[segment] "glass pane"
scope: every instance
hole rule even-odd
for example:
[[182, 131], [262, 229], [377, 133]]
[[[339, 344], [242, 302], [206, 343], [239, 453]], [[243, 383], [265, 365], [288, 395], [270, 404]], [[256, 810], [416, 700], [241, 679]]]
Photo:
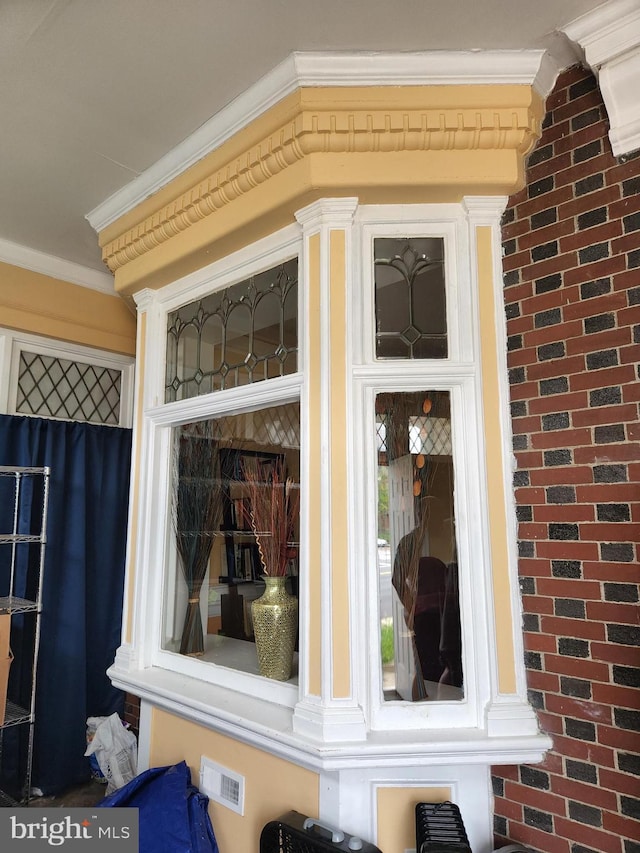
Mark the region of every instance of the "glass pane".
[[[284, 574], [287, 592], [298, 597], [300, 408], [297, 402], [182, 425], [174, 430], [173, 505], [173, 539], [175, 548], [167, 570], [164, 614], [163, 649], [198, 656], [206, 661], [249, 672], [259, 673], [251, 603], [265, 592], [265, 575]], [[261, 495], [269, 514], [267, 522], [259, 513]], [[193, 630], [193, 621], [201, 623], [200, 636]]]
[[17, 393], [16, 412], [22, 414], [111, 425], [119, 425], [122, 371], [82, 362], [23, 351], [20, 354]]
[[269, 378], [297, 372], [297, 259], [292, 259], [277, 267], [182, 307], [168, 315], [165, 393], [165, 402], [181, 400], [218, 390], [246, 385]]
[[376, 354], [378, 358], [434, 359], [448, 357], [447, 341], [444, 264], [444, 239], [426, 238], [379, 238], [374, 240], [375, 303], [376, 325]]
[[388, 701], [455, 701], [463, 698], [462, 654], [453, 486], [454, 476], [451, 437], [450, 394], [445, 391], [379, 393], [376, 398], [376, 425], [378, 476], [378, 563], [380, 606], [380, 643], [384, 698]]

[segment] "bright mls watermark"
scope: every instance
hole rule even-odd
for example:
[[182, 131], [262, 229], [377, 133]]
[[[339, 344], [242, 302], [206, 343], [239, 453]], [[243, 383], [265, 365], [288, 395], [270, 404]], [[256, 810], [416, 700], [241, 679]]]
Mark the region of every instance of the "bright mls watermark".
[[18, 853], [22, 850], [27, 853], [56, 850], [73, 853], [139, 853], [138, 834], [138, 808], [94, 808], [32, 808], [0, 809], [0, 850]]

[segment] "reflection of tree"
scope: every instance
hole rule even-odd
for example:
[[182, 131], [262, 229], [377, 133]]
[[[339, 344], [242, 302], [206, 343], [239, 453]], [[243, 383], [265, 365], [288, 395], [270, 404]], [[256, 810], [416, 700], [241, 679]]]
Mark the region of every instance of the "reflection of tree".
[[388, 468], [380, 466], [378, 468], [378, 535], [388, 541], [389, 535], [389, 499]]

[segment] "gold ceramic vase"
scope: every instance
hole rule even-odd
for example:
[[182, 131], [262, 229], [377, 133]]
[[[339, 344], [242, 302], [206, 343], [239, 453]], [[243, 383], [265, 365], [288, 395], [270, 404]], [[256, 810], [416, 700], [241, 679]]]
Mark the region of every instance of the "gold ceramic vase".
[[291, 676], [293, 657], [298, 626], [298, 599], [286, 590], [286, 577], [264, 577], [266, 587], [262, 596], [251, 603], [253, 626], [260, 674], [273, 680], [287, 681]]

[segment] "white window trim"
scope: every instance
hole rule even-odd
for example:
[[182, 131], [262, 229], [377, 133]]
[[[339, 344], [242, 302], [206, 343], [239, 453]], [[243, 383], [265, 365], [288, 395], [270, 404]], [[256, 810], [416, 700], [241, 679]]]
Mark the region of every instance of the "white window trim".
[[[6, 329], [0, 327], [0, 411], [8, 414], [29, 417], [43, 417], [54, 420], [67, 420], [46, 415], [34, 415], [17, 411], [17, 398], [20, 355], [25, 352], [48, 356], [59, 359], [74, 361], [118, 371], [121, 375], [120, 406], [118, 426], [128, 428], [132, 427], [135, 360], [131, 357], [112, 353], [102, 350]], [[97, 421], [77, 421], [99, 425]], [[113, 426], [113, 424], [101, 424], [105, 426]]]
[[[364, 519], [364, 524], [354, 525], [354, 549], [357, 554], [366, 555], [365, 564], [374, 568], [367, 573], [361, 594], [368, 605], [360, 611], [359, 635], [367, 637], [365, 679], [361, 696], [365, 696], [371, 730], [394, 731], [470, 728], [483, 729], [485, 708], [490, 696], [487, 612], [487, 592], [491, 583], [487, 557], [489, 544], [481, 516], [467, 508], [480, 505], [480, 488], [482, 419], [478, 389], [479, 367], [475, 357], [476, 317], [469, 257], [468, 227], [461, 205], [362, 206], [358, 212], [360, 251], [356, 256], [356, 280], [362, 281], [362, 288], [354, 288], [353, 317], [361, 317], [362, 336], [354, 340], [353, 393], [355, 410], [353, 420], [366, 440], [351, 442], [357, 469], [365, 474], [356, 480], [354, 519]], [[377, 494], [377, 484], [374, 404], [376, 392], [446, 390], [451, 394], [456, 530], [460, 570], [460, 600], [463, 637], [464, 698], [458, 701], [440, 702], [385, 701], [383, 697], [379, 641], [379, 596], [377, 578], [377, 517], [371, 496]], [[448, 358], [431, 360], [377, 359], [375, 355], [375, 303], [373, 242], [376, 237], [442, 237], [445, 245], [445, 278], [448, 343]], [[471, 565], [473, 553], [474, 577], [461, 567]]]
[[169, 556], [172, 551], [171, 496], [171, 475], [172, 429], [183, 423], [208, 417], [241, 414], [259, 407], [299, 400], [301, 384], [298, 374], [255, 384], [252, 388], [252, 398], [248, 401], [246, 387], [236, 388], [161, 406], [146, 412], [150, 472], [149, 485], [153, 501], [150, 511], [151, 523], [149, 549], [146, 565], [164, 566], [164, 571], [146, 572], [149, 582], [144, 598], [147, 610], [147, 629], [143, 656], [148, 665], [183, 674], [205, 682], [263, 698], [292, 708], [297, 698], [297, 684], [272, 681], [215, 663], [206, 662], [162, 649], [164, 601], [165, 590], [171, 585]]
[[[189, 401], [165, 402], [165, 369], [167, 322], [167, 315], [184, 305], [204, 298], [212, 293], [241, 282], [260, 272], [267, 270], [295, 257], [299, 259], [298, 278], [302, 281], [302, 244], [299, 227], [289, 226], [276, 233], [183, 278], [164, 288], [159, 292], [147, 290], [143, 292], [150, 302], [149, 311], [150, 326], [147, 335], [147, 344], [149, 351], [145, 376], [145, 410], [158, 406], [179, 406]], [[303, 372], [303, 351], [299, 340], [298, 353], [298, 374]], [[213, 392], [214, 404], [220, 393], [229, 393], [230, 389], [224, 392]], [[303, 295], [299, 287], [299, 309]], [[153, 365], [154, 371], [148, 371], [149, 365]], [[256, 388], [260, 383], [255, 383], [251, 388]], [[202, 395], [199, 399], [213, 395]]]
[[[151, 667], [188, 677], [203, 686], [207, 684], [255, 697], [292, 709], [298, 697], [298, 686], [295, 682], [281, 683], [219, 664], [187, 657], [162, 648], [164, 601], [165, 590], [171, 585], [169, 558], [172, 538], [171, 509], [171, 471], [172, 429], [180, 424], [205, 418], [239, 414], [259, 408], [300, 400], [302, 395], [301, 349], [299, 336], [298, 373], [259, 382], [252, 385], [218, 391], [185, 400], [165, 403], [165, 368], [167, 316], [174, 310], [295, 257], [301, 258], [302, 246], [299, 227], [291, 226], [250, 247], [194, 273], [157, 292], [145, 291], [145, 306], [148, 318], [144, 394], [142, 454], [144, 459], [140, 506], [144, 508], [138, 543], [134, 625], [135, 638], [131, 654], [141, 668]], [[158, 566], [158, 571], [148, 571], [147, 566]], [[298, 293], [299, 307], [303, 296], [300, 287]]]
[[362, 288], [355, 288], [354, 315], [362, 317], [362, 336], [353, 340], [354, 364], [378, 368], [384, 364], [408, 365], [412, 361], [405, 359], [377, 359], [375, 355], [375, 293], [373, 281], [373, 241], [377, 238], [429, 237], [442, 238], [444, 243], [448, 355], [446, 359], [416, 360], [422, 371], [430, 371], [432, 364], [474, 364], [473, 336], [472, 297], [468, 283], [468, 263], [469, 251], [464, 214], [459, 205], [443, 204], [439, 205], [375, 205], [359, 207], [356, 217], [356, 230], [360, 252], [354, 252], [354, 260], [359, 266], [355, 280], [362, 283]]
[[[138, 510], [131, 642], [121, 645], [109, 674], [114, 684], [141, 696], [144, 701], [309, 768], [331, 770], [391, 762], [395, 767], [432, 763], [460, 764], [538, 761], [550, 740], [538, 734], [535, 716], [522, 696], [498, 697], [486, 518], [481, 498], [485, 479], [482, 429], [468, 433], [464, 426], [454, 428], [453, 439], [457, 456], [457, 524], [470, 530], [458, 542], [468, 561], [474, 548], [479, 547], [482, 581], [463, 583], [463, 608], [471, 614], [464, 660], [467, 697], [461, 703], [393, 703], [388, 713], [381, 700], [379, 666], [376, 570], [364, 571], [362, 555], [375, 568], [376, 520], [371, 496], [376, 494], [373, 400], [377, 390], [398, 386], [398, 363], [374, 360], [372, 284], [365, 285], [366, 242], [375, 231], [389, 237], [391, 226], [399, 234], [443, 235], [454, 252], [447, 261], [454, 280], [447, 294], [448, 325], [452, 336], [449, 358], [439, 361], [426, 373], [423, 362], [402, 361], [402, 389], [449, 389], [460, 419], [481, 425], [481, 387], [476, 298], [477, 276], [474, 251], [475, 208], [459, 205], [361, 206], [353, 228], [352, 281], [364, 284], [352, 288], [350, 311], [352, 377], [349, 394], [349, 476], [355, 484], [350, 504], [351, 554], [350, 576], [357, 605], [353, 627], [354, 694], [366, 713], [368, 731], [365, 742], [326, 743], [295, 729], [293, 705], [303, 697], [307, 675], [302, 651], [298, 686], [273, 682], [160, 651], [163, 569], [169, 534], [168, 515], [169, 501], [168, 438], [171, 427], [186, 420], [239, 411], [247, 405], [244, 387], [164, 404], [164, 360], [167, 312], [298, 254], [300, 283], [305, 280], [305, 259], [300, 228], [294, 224], [159, 291], [143, 290], [136, 298], [140, 312], [145, 315], [145, 379], [140, 401], [143, 427], [140, 436]], [[305, 330], [299, 330], [298, 374], [251, 385], [251, 407], [295, 399], [301, 400], [301, 436], [308, 435], [304, 348]], [[307, 610], [305, 528], [308, 514], [303, 488], [301, 512], [300, 637], [306, 636]], [[299, 318], [306, 317], [304, 287], [299, 287]], [[490, 726], [487, 721], [492, 707], [497, 708], [500, 725]], [[308, 482], [304, 451], [301, 456], [301, 482]], [[495, 211], [489, 224], [498, 225]]]

